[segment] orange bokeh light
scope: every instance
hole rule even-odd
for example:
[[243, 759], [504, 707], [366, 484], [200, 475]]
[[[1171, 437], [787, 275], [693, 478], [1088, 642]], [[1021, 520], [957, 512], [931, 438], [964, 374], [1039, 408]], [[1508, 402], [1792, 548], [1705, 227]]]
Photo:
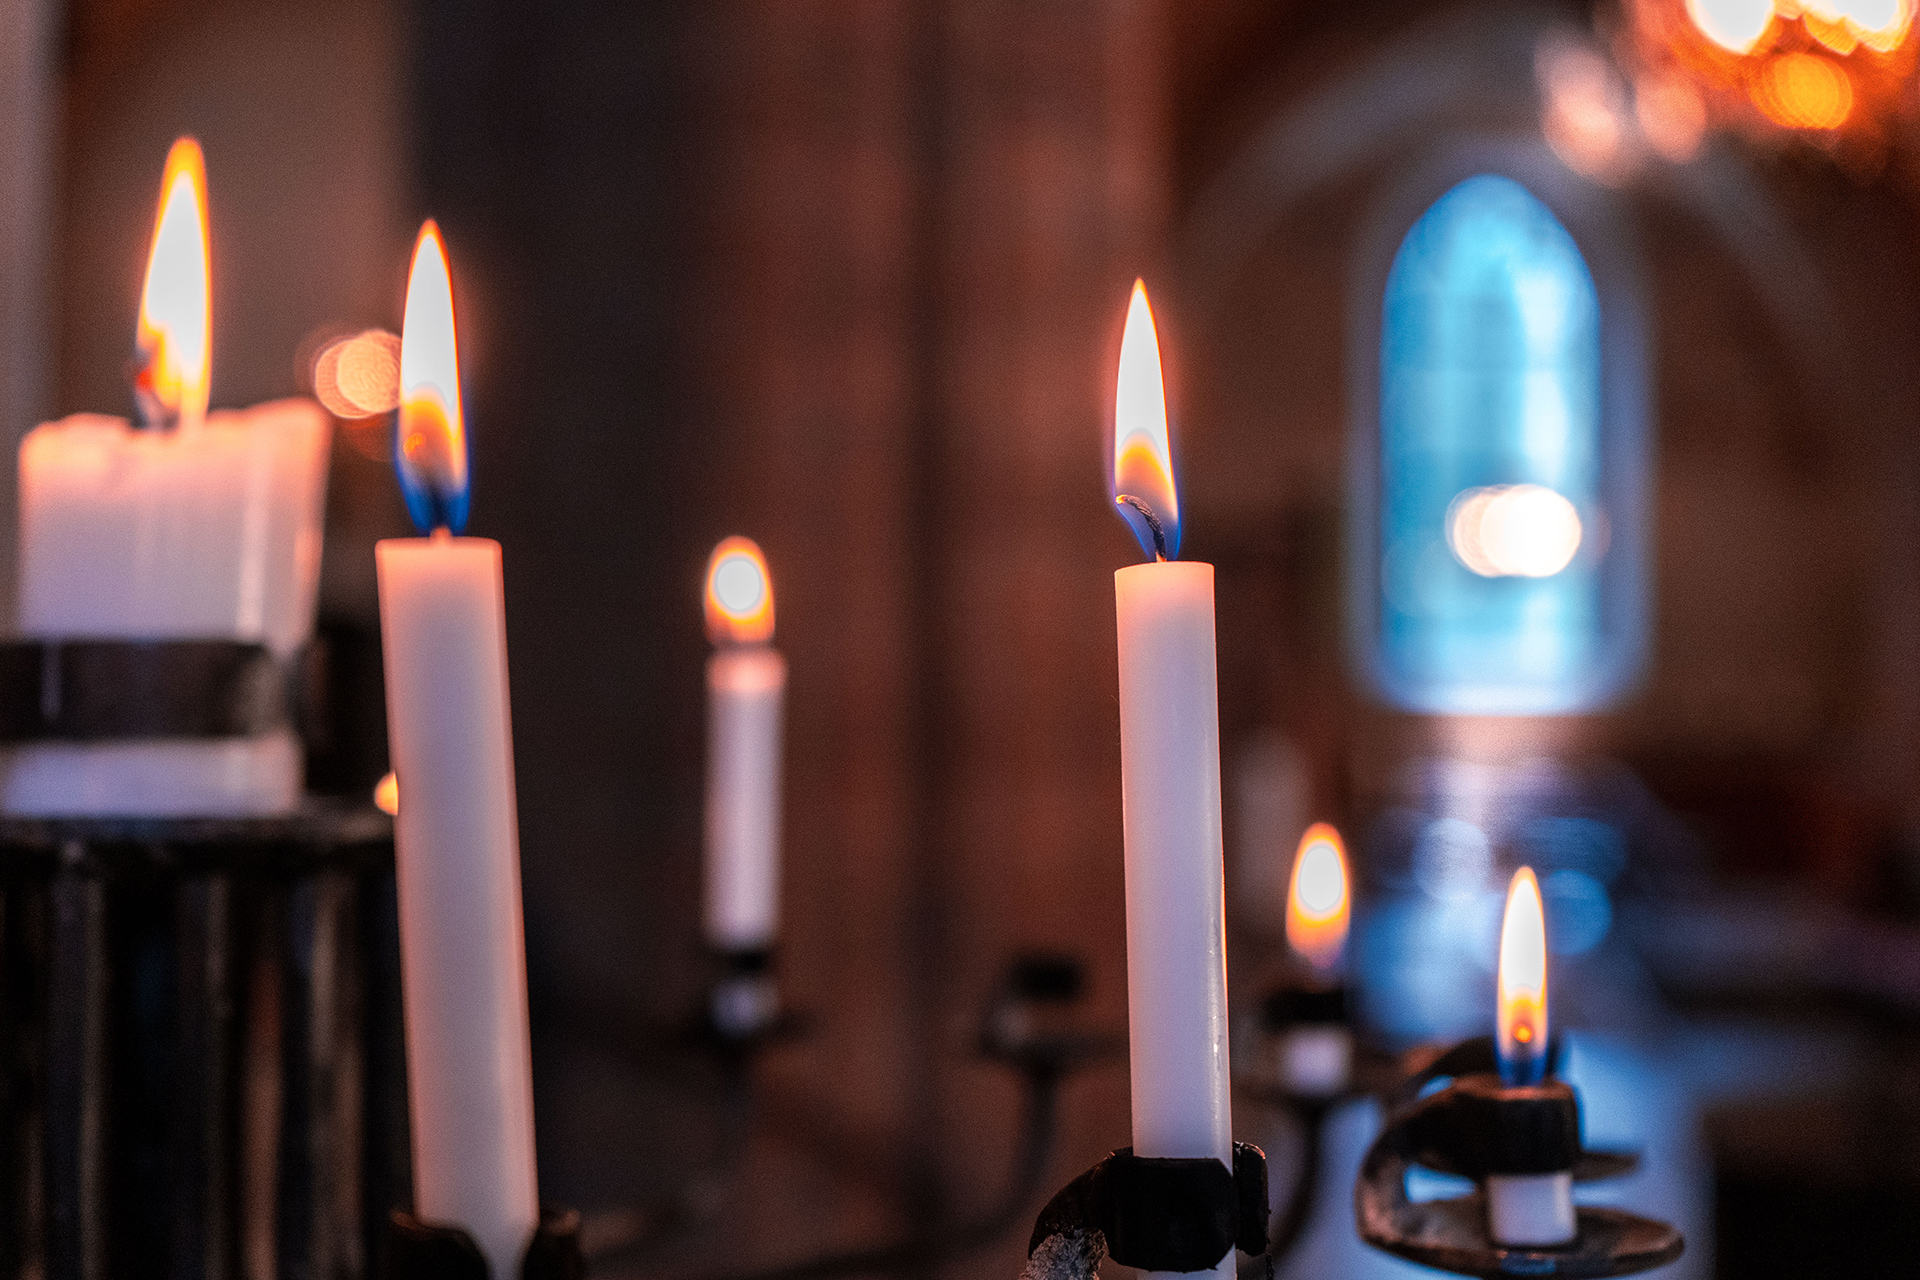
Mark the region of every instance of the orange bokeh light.
[[399, 790], [397, 776], [394, 772], [388, 772], [377, 783], [373, 792], [373, 802], [377, 808], [390, 815], [397, 816], [399, 809]]
[[1500, 938], [1497, 986], [1497, 1047], [1503, 1073], [1513, 1083], [1533, 1083], [1544, 1073], [1548, 1032], [1547, 999], [1547, 954], [1543, 906], [1537, 880], [1531, 867], [1522, 867], [1513, 875], [1506, 902]]
[[1796, 53], [1770, 61], [1751, 86], [1754, 104], [1770, 119], [1788, 127], [1830, 131], [1843, 125], [1851, 114], [1854, 97], [1852, 83], [1845, 70], [1832, 60], [1816, 54]]
[[[1697, 148], [1690, 142], [1707, 123], [1737, 126], [1763, 137], [1778, 138], [1782, 131], [1807, 137], [1828, 149], [1861, 159], [1890, 144], [1894, 122], [1904, 111], [1920, 50], [1911, 38], [1919, 0], [1632, 0], [1639, 67], [1635, 82], [1654, 89], [1640, 109], [1650, 145], [1670, 159], [1690, 158]], [[1684, 77], [1700, 94], [1700, 113], [1672, 92], [1676, 77]]]
[[1286, 929], [1289, 945], [1318, 970], [1330, 970], [1339, 964], [1347, 939], [1350, 919], [1350, 892], [1344, 845], [1336, 828], [1326, 823], [1314, 823], [1304, 833], [1298, 846], [1289, 883]]
[[183, 136], [175, 141], [167, 156], [136, 328], [136, 394], [148, 426], [175, 425], [191, 430], [205, 420], [210, 380], [210, 279], [204, 158], [197, 140]]
[[1161, 357], [1153, 316], [1144, 283], [1137, 279], [1133, 286], [1122, 339], [1116, 383], [1113, 464], [1113, 498], [1148, 553], [1167, 560], [1178, 556], [1179, 514], [1172, 465]]
[[734, 535], [718, 543], [709, 559], [704, 597], [708, 634], [715, 643], [742, 644], [763, 644], [771, 641], [774, 631], [774, 595], [769, 571], [759, 546], [750, 539]]

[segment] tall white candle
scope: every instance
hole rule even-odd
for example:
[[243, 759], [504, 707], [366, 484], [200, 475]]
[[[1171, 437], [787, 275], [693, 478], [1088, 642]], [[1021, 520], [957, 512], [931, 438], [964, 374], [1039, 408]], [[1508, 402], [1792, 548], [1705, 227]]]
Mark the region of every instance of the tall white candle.
[[[312, 635], [321, 548], [330, 422], [311, 400], [284, 400], [242, 411], [205, 413], [209, 375], [207, 273], [203, 172], [198, 145], [182, 138], [169, 155], [138, 324], [140, 427], [116, 417], [81, 413], [30, 431], [19, 449], [19, 631], [34, 639], [231, 639], [264, 643], [279, 657], [292, 656]], [[300, 745], [290, 728], [236, 739], [28, 743], [0, 753], [0, 807], [17, 814], [229, 815], [286, 811], [299, 802], [302, 781]]]
[[433, 537], [383, 540], [376, 548], [387, 693], [390, 753], [404, 798], [395, 823], [416, 1211], [424, 1220], [460, 1225], [472, 1234], [499, 1280], [515, 1277], [538, 1217], [526, 984], [500, 546], [491, 540], [450, 536], [464, 519], [467, 470], [448, 270], [437, 229], [430, 221], [421, 231], [409, 283], [403, 339], [399, 466], [412, 508]]
[[[1157, 341], [1144, 287], [1136, 281], [1122, 343], [1116, 404], [1114, 472], [1116, 500], [1155, 562], [1123, 568], [1115, 574], [1121, 716], [1133, 1140], [1140, 1156], [1232, 1159], [1224, 923], [1223, 858], [1212, 565], [1177, 561], [1178, 523]], [[1212, 1273], [1231, 1278], [1236, 1264], [1231, 1249]]]
[[782, 719], [787, 670], [784, 658], [771, 647], [774, 613], [771, 579], [757, 544], [734, 536], [719, 544], [710, 558], [705, 596], [708, 630], [719, 649], [708, 662], [709, 724], [705, 848], [705, 925], [708, 944], [723, 952], [762, 952], [774, 946], [778, 920]]

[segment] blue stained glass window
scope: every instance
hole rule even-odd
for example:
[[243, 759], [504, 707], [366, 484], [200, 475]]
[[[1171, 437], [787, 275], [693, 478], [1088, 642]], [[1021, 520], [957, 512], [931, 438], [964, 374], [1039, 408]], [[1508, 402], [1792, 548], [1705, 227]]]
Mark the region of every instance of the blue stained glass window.
[[1589, 710], [1624, 683], [1621, 618], [1609, 617], [1600, 303], [1592, 275], [1572, 236], [1545, 204], [1510, 178], [1485, 173], [1459, 183], [1432, 205], [1403, 238], [1386, 281], [1380, 348], [1377, 567], [1370, 659], [1375, 681], [1390, 700], [1409, 710], [1439, 714], [1548, 714]]

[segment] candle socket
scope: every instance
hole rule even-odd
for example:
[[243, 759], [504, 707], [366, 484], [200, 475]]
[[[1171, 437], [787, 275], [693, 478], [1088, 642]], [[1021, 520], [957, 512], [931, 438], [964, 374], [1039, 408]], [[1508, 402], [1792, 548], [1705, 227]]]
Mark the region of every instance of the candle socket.
[[706, 1032], [725, 1045], [742, 1046], [766, 1039], [787, 1028], [782, 1014], [774, 968], [774, 951], [770, 948], [718, 949], [713, 952], [717, 974], [709, 988], [703, 1024]]
[[[393, 1210], [388, 1221], [386, 1274], [394, 1280], [515, 1280], [511, 1277], [492, 1277], [485, 1257], [466, 1230], [453, 1225], [423, 1222], [404, 1210]], [[575, 1210], [542, 1206], [538, 1227], [528, 1246], [519, 1271], [518, 1280], [580, 1280], [588, 1274], [580, 1243], [580, 1216]]]
[[1345, 985], [1333, 984], [1288, 985], [1271, 992], [1262, 1003], [1257, 1026], [1262, 1036], [1250, 1057], [1263, 1077], [1254, 1084], [1262, 1089], [1277, 1089], [1284, 1098], [1315, 1103], [1327, 1103], [1349, 1092], [1354, 1068], [1355, 1039], [1348, 1021], [1348, 997]]
[[[1493, 1042], [1485, 1037], [1436, 1056], [1405, 1077], [1389, 1102], [1386, 1124], [1364, 1159], [1354, 1198], [1362, 1238], [1378, 1249], [1443, 1270], [1488, 1277], [1515, 1273], [1584, 1277], [1624, 1275], [1666, 1264], [1681, 1254], [1684, 1239], [1673, 1226], [1618, 1210], [1577, 1206], [1572, 1202], [1572, 1184], [1629, 1173], [1638, 1163], [1631, 1154], [1586, 1151], [1581, 1147], [1579, 1100], [1569, 1084], [1550, 1076], [1536, 1085], [1508, 1085], [1493, 1073]], [[1406, 1174], [1413, 1164], [1474, 1180], [1479, 1186], [1471, 1196], [1414, 1204], [1406, 1197]], [[1424, 1091], [1442, 1079], [1451, 1081], [1435, 1092]]]

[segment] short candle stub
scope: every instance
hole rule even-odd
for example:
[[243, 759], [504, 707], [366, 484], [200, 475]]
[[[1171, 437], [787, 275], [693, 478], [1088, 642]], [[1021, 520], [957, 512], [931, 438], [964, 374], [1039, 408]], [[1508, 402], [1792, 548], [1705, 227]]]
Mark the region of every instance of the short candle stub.
[[1422, 1163], [1477, 1179], [1485, 1188], [1489, 1237], [1504, 1246], [1549, 1247], [1571, 1244], [1578, 1234], [1572, 1195], [1572, 1172], [1581, 1155], [1578, 1099], [1571, 1087], [1556, 1078], [1525, 1086], [1509, 1086], [1492, 1074], [1462, 1077], [1429, 1101], [1415, 1122]]

